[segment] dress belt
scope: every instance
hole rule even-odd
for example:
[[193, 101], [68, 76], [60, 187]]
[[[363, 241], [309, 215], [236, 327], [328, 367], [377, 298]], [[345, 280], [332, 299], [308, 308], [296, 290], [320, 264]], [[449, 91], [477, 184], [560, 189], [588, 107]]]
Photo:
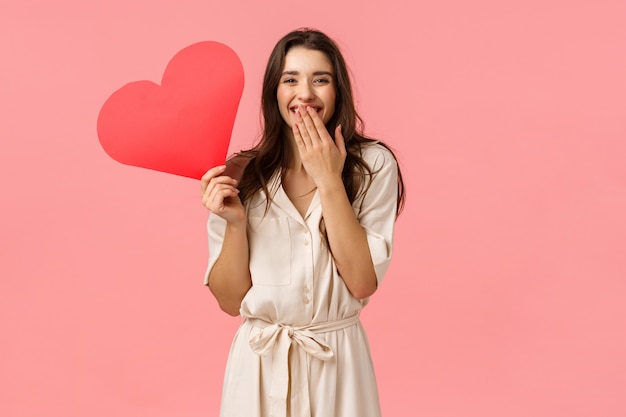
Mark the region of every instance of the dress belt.
[[[289, 384], [291, 378], [291, 417], [311, 417], [310, 407], [306, 353], [318, 359], [325, 361], [331, 358], [334, 354], [332, 350], [318, 334], [339, 330], [355, 324], [359, 321], [359, 313], [352, 316], [344, 319], [301, 326], [289, 326], [278, 323], [272, 323], [256, 318], [247, 318], [246, 321], [253, 326], [262, 329], [259, 333], [250, 339], [249, 343], [252, 351], [261, 356], [271, 353], [272, 357], [271, 384], [269, 396], [270, 417], [287, 417], [287, 408]], [[291, 367], [289, 363], [289, 348], [294, 347]], [[290, 369], [294, 370], [290, 376]]]

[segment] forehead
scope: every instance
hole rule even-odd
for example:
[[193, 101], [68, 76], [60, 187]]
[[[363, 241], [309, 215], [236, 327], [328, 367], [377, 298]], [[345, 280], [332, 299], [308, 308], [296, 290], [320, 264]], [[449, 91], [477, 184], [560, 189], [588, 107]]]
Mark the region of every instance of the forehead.
[[332, 65], [326, 54], [318, 50], [308, 49], [304, 47], [293, 47], [286, 54], [283, 67], [283, 71], [311, 72], [322, 71], [334, 72]]

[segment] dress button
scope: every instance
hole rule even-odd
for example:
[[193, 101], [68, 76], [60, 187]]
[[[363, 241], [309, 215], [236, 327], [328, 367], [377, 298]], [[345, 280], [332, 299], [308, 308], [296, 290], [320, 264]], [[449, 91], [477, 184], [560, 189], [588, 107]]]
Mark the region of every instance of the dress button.
[[305, 239], [304, 241], [304, 245], [307, 246], [309, 245], [309, 239]]
[[310, 291], [309, 287], [304, 287], [303, 291], [306, 293], [308, 293]]
[[305, 296], [303, 299], [304, 303], [304, 304], [308, 304], [310, 301], [310, 299], [309, 298]]

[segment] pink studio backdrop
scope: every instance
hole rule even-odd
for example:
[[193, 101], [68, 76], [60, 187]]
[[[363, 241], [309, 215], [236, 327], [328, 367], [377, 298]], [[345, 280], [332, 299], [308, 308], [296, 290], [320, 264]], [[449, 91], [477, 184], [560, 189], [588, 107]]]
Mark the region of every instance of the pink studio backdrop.
[[107, 2], [3, 0], [0, 6], [0, 141], [1, 215], [0, 222], [0, 414], [4, 417], [217, 416], [225, 358], [239, 320], [223, 315], [201, 281], [206, 262], [205, 211], [199, 203], [199, 184], [194, 180], [123, 165], [108, 157], [98, 143], [95, 127], [99, 108], [111, 93], [129, 81], [160, 80], [166, 62], [181, 48], [204, 39], [222, 42], [236, 50], [244, 66], [246, 83], [234, 129], [231, 152], [250, 145], [257, 133], [260, 82], [267, 57], [277, 38], [295, 27], [310, 25], [330, 33], [343, 47], [357, 83], [358, 103], [370, 134], [384, 138], [400, 156], [410, 198], [398, 224], [395, 256], [390, 272], [362, 316], [369, 333], [385, 416], [464, 417], [616, 417], [626, 415], [626, 215], [626, 6], [623, 1], [586, 0], [475, 1], [293, 2], [164, 1], [112, 0]]

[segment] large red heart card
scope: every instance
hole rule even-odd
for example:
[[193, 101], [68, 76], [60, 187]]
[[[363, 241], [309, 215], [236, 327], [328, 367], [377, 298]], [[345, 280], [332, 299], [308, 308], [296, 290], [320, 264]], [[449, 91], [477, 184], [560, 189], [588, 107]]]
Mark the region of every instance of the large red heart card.
[[148, 81], [139, 81], [128, 83], [112, 94], [101, 107], [97, 123], [98, 136], [103, 149], [114, 159], [125, 164], [198, 179], [211, 167], [224, 164], [244, 83], [243, 67], [237, 54], [230, 47], [210, 40], [193, 44], [181, 50], [171, 59], [164, 72], [161, 85]]

